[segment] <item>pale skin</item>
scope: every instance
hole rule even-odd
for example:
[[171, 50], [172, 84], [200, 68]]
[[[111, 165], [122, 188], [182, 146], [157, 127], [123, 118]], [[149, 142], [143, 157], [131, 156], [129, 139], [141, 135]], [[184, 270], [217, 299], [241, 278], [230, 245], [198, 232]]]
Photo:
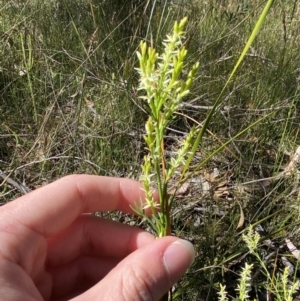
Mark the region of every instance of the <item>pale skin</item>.
[[157, 240], [149, 233], [140, 229], [87, 214], [92, 212], [118, 210], [133, 213], [131, 207], [135, 201], [144, 199], [140, 183], [127, 179], [80, 175], [71, 175], [63, 178], [7, 204], [0, 208], [0, 295], [2, 301], [62, 301], [66, 300], [87, 301], [95, 300], [142, 301], [158, 301], [185, 272], [194, 260], [194, 251], [190, 244], [175, 237], [165, 237]]

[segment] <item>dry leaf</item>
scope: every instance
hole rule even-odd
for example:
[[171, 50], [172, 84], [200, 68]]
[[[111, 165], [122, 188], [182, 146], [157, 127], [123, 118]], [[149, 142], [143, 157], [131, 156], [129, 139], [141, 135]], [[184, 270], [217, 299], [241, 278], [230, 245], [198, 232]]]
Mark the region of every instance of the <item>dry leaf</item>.
[[286, 257], [282, 256], [281, 259], [282, 262], [284, 266], [288, 268], [288, 272], [290, 276], [293, 276], [294, 274], [294, 266], [292, 264]]
[[94, 102], [91, 101], [86, 98], [84, 99], [86, 104], [88, 105], [86, 106], [93, 107], [94, 107], [95, 103], [94, 105]]
[[211, 183], [213, 183], [217, 180], [216, 179], [220, 174], [220, 172], [218, 168], [214, 168], [213, 170], [214, 171], [210, 173], [206, 172], [204, 173], [205, 179]]
[[298, 166], [300, 162], [300, 145], [297, 149], [290, 162], [284, 170], [283, 173], [286, 175], [290, 175], [291, 172], [296, 168], [297, 168], [297, 164]]
[[190, 185], [187, 181], [186, 183], [185, 183], [177, 190], [173, 188], [168, 191], [169, 196], [170, 195], [174, 195], [176, 192], [176, 196], [181, 196], [187, 193], [188, 191], [188, 189]]
[[291, 241], [291, 240], [287, 238], [286, 240], [285, 238], [285, 241], [289, 250], [292, 254], [297, 260], [299, 259], [299, 255], [300, 253], [298, 249], [296, 247]]
[[228, 185], [228, 181], [226, 180], [225, 180], [221, 182], [217, 185], [217, 189], [219, 190], [225, 188], [227, 189]]
[[240, 203], [241, 202], [238, 202], [240, 209], [240, 217], [239, 222], [236, 228], [237, 229], [241, 228], [242, 227], [243, 227], [245, 220], [245, 218], [242, 207]]
[[188, 182], [185, 182], [178, 190], [176, 194], [177, 195], [183, 195], [187, 193], [190, 185]]

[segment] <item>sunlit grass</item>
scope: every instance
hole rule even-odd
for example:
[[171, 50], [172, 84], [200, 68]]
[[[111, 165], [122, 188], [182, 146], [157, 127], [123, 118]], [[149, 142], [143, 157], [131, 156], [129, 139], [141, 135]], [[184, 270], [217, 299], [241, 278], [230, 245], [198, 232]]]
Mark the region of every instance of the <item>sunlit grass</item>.
[[[143, 1], [23, 1], [1, 1], [0, 28], [0, 169], [5, 175], [0, 181], [1, 202], [5, 202], [18, 196], [22, 192], [7, 181], [7, 176], [30, 189], [34, 189], [64, 175], [72, 173], [86, 173], [139, 178], [142, 159], [145, 154], [145, 146], [142, 138], [147, 117], [147, 106], [139, 99], [136, 51], [141, 39], [152, 45], [161, 53], [161, 42], [173, 27], [174, 21], [188, 16], [185, 45], [189, 52], [185, 65], [190, 66], [199, 61], [200, 65], [192, 90], [166, 131], [166, 150], [169, 155], [194, 123], [193, 118], [200, 127], [225, 84], [263, 8], [263, 1]], [[235, 297], [239, 275], [246, 262], [253, 263], [255, 272], [260, 264], [255, 258], [247, 255], [248, 250], [242, 239], [243, 228], [249, 224], [261, 225], [265, 232], [262, 241], [269, 238], [279, 249], [276, 259], [278, 270], [274, 269], [275, 258], [267, 262], [267, 268], [276, 272], [279, 280], [284, 257], [288, 258], [298, 272], [297, 261], [285, 247], [285, 238], [289, 236], [295, 245], [299, 245], [299, 204], [297, 173], [278, 179], [271, 178], [269, 186], [264, 182], [244, 183], [278, 175], [291, 160], [299, 143], [299, 55], [300, 39], [299, 24], [300, 12], [296, 1], [275, 1], [263, 28], [246, 55], [244, 61], [224, 92], [220, 103], [208, 126], [192, 167], [238, 133], [260, 118], [272, 113], [268, 118], [251, 128], [206, 164], [191, 179], [191, 191], [175, 200], [172, 233], [193, 241], [198, 253], [194, 266], [175, 288], [174, 300], [218, 300], [219, 284], [225, 285], [231, 301]], [[250, 294], [265, 294], [264, 278], [261, 274]], [[257, 253], [264, 258], [272, 252], [265, 244], [259, 244]], [[212, 182], [208, 193], [202, 193], [205, 178]], [[223, 191], [224, 197], [217, 195], [222, 189], [222, 181], [228, 184], [228, 191]], [[244, 225], [237, 229], [241, 216], [240, 204], [244, 215]], [[210, 176], [215, 168], [221, 174], [215, 178]]]

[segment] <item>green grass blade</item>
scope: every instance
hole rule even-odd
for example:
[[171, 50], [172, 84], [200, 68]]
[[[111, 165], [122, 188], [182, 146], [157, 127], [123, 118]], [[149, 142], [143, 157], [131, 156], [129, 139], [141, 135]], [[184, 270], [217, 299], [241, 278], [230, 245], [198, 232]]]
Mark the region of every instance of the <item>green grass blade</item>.
[[[271, 7], [274, 1], [275, 0], [269, 0], [266, 5], [257, 22], [244, 48], [228, 79], [214, 104], [205, 121], [202, 128], [199, 133], [194, 143], [190, 154], [187, 160], [181, 175], [181, 180], [183, 179], [185, 174], [187, 171], [196, 152], [206, 130], [209, 123], [219, 104], [220, 104], [221, 98], [224, 92], [243, 60], [250, 47], [262, 26]], [[228, 140], [232, 142], [232, 139]], [[214, 152], [215, 155], [218, 152]]]
[[[193, 168], [193, 172], [198, 170], [208, 162], [216, 155], [219, 153], [232, 142], [241, 136], [253, 127], [272, 115], [275, 112], [272, 112], [260, 118], [241, 131], [233, 137], [224, 143], [219, 147], [212, 152], [204, 159]], [[189, 173], [188, 176], [181, 176], [178, 187], [179, 187], [184, 183], [191, 177], [193, 176], [193, 173]], [[174, 198], [174, 194], [170, 200], [172, 204]]]

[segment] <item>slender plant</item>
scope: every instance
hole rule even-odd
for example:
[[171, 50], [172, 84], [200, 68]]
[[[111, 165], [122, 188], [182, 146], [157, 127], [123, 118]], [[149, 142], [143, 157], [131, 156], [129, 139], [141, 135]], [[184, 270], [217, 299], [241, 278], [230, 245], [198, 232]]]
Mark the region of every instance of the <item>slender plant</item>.
[[[182, 166], [178, 188], [188, 179], [187, 172], [205, 133], [210, 120], [220, 104], [223, 94], [243, 60], [264, 22], [274, 0], [268, 0], [249, 38], [213, 107], [209, 113], [201, 128], [192, 127], [190, 131], [182, 142], [175, 156], [167, 160], [164, 147], [164, 139], [167, 128], [174, 117], [175, 112], [180, 108], [183, 98], [189, 94], [191, 86], [195, 78], [199, 63], [194, 64], [188, 72], [183, 72], [184, 61], [187, 55], [187, 50], [183, 44], [184, 38], [184, 28], [188, 18], [175, 23], [171, 34], [167, 36], [163, 43], [164, 48], [161, 54], [157, 53], [155, 49], [142, 41], [138, 52], [139, 68], [136, 68], [140, 76], [139, 89], [145, 91], [141, 98], [147, 102], [149, 109], [149, 117], [146, 123], [146, 133], [144, 137], [149, 153], [144, 157], [141, 180], [145, 193], [146, 204], [141, 209], [136, 205], [135, 210], [149, 222], [158, 237], [170, 235], [171, 231], [170, 211], [175, 194], [168, 195], [168, 186], [177, 169]], [[195, 170], [199, 169], [214, 155], [218, 153], [232, 141], [269, 116], [269, 114], [259, 119], [222, 145], [209, 156], [200, 162]], [[158, 203], [154, 198], [153, 186], [157, 187], [159, 198]], [[145, 211], [148, 207], [153, 212], [151, 217], [146, 216]], [[184, 74], [188, 74], [185, 78]]]
[[20, 36], [23, 58], [23, 62], [27, 76], [28, 86], [29, 86], [30, 96], [32, 101], [33, 111], [34, 121], [37, 123], [38, 118], [36, 106], [32, 80], [30, 73], [34, 63], [33, 55], [32, 42], [30, 34], [28, 37], [28, 50], [26, 50], [26, 46], [23, 35], [21, 32]]
[[[138, 89], [145, 93], [141, 98], [147, 102], [149, 109], [149, 117], [145, 125], [146, 133], [144, 137], [149, 153], [144, 157], [141, 179], [144, 189], [146, 202], [144, 206], [135, 206], [136, 212], [145, 218], [149, 223], [158, 237], [166, 236], [171, 234], [171, 227], [170, 212], [176, 191], [172, 195], [168, 195], [169, 184], [177, 170], [182, 167], [180, 178], [177, 188], [181, 186], [188, 178], [186, 174], [205, 133], [208, 125], [222, 98], [223, 93], [236, 72], [262, 25], [274, 0], [269, 0], [262, 13], [240, 56], [213, 107], [209, 113], [201, 128], [192, 127], [190, 131], [182, 141], [175, 157], [167, 159], [165, 154], [164, 139], [168, 125], [173, 120], [175, 113], [180, 107], [182, 103], [182, 99], [188, 95], [192, 84], [195, 79], [199, 63], [194, 64], [188, 72], [183, 72], [184, 61], [187, 55], [187, 50], [183, 44], [184, 36], [184, 28], [188, 18], [185, 18], [174, 24], [173, 31], [163, 42], [164, 50], [160, 55], [152, 46], [148, 46], [143, 40], [140, 44], [140, 48], [137, 54], [139, 62], [139, 68], [137, 68], [140, 78]], [[265, 116], [252, 124], [233, 138], [234, 139], [268, 116]], [[155, 201], [153, 186], [157, 188], [159, 196], [159, 201]], [[246, 297], [249, 287], [241, 283], [239, 289], [243, 288]], [[164, 296], [163, 300], [172, 300], [172, 291]], [[232, 139], [216, 150], [213, 154], [220, 152]], [[151, 210], [152, 214], [149, 218], [145, 213], [146, 208]], [[199, 163], [197, 168], [201, 167], [210, 158]], [[245, 273], [250, 271], [251, 267], [245, 267]], [[188, 74], [185, 78], [184, 74]]]
[[[183, 30], [187, 20], [186, 17], [179, 22], [175, 22], [172, 34], [168, 36], [164, 42], [164, 51], [159, 55], [154, 48], [142, 41], [140, 44], [140, 51], [137, 53], [140, 65], [137, 69], [140, 76], [140, 81], [139, 90], [144, 90], [146, 95], [140, 97], [148, 102], [149, 110], [149, 117], [146, 123], [146, 134], [144, 137], [148, 150], [148, 154], [144, 157], [144, 162], [142, 166], [142, 175], [141, 180], [144, 187], [146, 198], [146, 204], [142, 209], [150, 208], [152, 212], [152, 218], [146, 217], [142, 210], [136, 209], [141, 215], [145, 216], [159, 237], [170, 235], [171, 231], [170, 216], [170, 211], [171, 203], [168, 194], [168, 185], [178, 167], [184, 164], [185, 160], [191, 149], [196, 133], [196, 129], [192, 128], [190, 132], [182, 142], [181, 146], [177, 152], [176, 157], [166, 161], [164, 146], [164, 139], [166, 132], [168, 126], [172, 120], [175, 112], [179, 109], [182, 100], [188, 93], [200, 63], [196, 63], [191, 69], [185, 79], [183, 79], [182, 70], [187, 51], [183, 45], [184, 34]], [[154, 178], [156, 180], [159, 197], [159, 204], [154, 199], [152, 187]]]
[[[291, 281], [289, 281], [289, 268], [287, 267], [284, 268], [283, 272], [278, 273], [278, 277], [274, 277], [273, 272], [270, 272], [264, 261], [261, 257], [258, 251], [258, 247], [260, 239], [260, 235], [254, 229], [252, 224], [249, 227], [242, 236], [243, 239], [246, 244], [249, 251], [249, 255], [255, 256], [259, 263], [261, 272], [265, 277], [265, 287], [269, 295], [274, 295], [276, 300], [283, 301], [292, 301], [295, 293], [299, 290], [300, 284], [299, 280], [294, 279]], [[249, 294], [251, 290], [253, 285], [252, 280], [251, 273], [253, 269], [253, 264], [249, 264], [245, 263], [245, 265], [240, 274], [239, 283], [236, 288], [237, 294], [235, 301], [246, 301], [250, 300]], [[218, 300], [221, 301], [228, 301], [226, 287], [220, 284], [220, 288]]]

